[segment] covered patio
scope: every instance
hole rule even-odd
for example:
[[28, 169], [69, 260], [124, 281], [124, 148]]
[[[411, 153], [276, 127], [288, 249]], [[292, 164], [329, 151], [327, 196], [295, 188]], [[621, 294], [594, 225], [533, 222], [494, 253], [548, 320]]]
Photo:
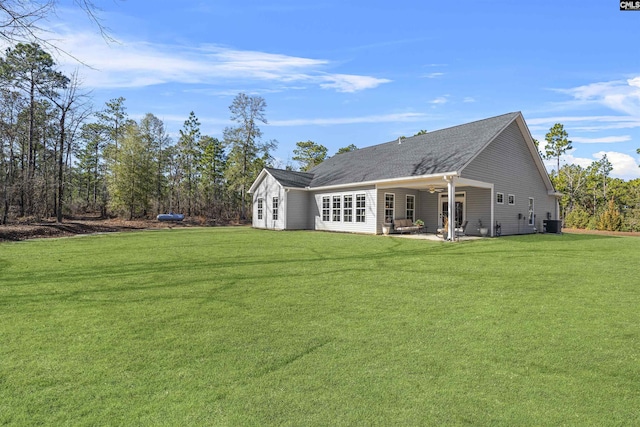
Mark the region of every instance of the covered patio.
[[[442, 242], [445, 241], [442, 235], [437, 235], [433, 233], [415, 233], [411, 234], [391, 234], [387, 235], [388, 237], [397, 238], [411, 239], [416, 240], [421, 240], [438, 241]], [[467, 241], [483, 239], [484, 238], [480, 236], [474, 236], [466, 235], [462, 236], [457, 236], [454, 241]]]
[[383, 218], [383, 223], [387, 223], [391, 217], [393, 220], [412, 217], [414, 221], [419, 219], [425, 222], [426, 235], [442, 241], [442, 236], [435, 236], [436, 230], [443, 229], [448, 217], [447, 230], [442, 230], [447, 236], [455, 236], [455, 228], [460, 228], [467, 222], [465, 234], [472, 236], [494, 236], [495, 230], [494, 203], [494, 185], [491, 183], [463, 178], [453, 174], [423, 176], [414, 179], [398, 180], [387, 183], [379, 183], [376, 187], [378, 192], [379, 210], [379, 218]]

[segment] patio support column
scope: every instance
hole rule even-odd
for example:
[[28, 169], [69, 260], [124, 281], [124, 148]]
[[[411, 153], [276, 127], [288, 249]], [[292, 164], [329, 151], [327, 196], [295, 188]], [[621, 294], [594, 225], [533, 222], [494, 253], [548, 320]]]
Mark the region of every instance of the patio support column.
[[455, 237], [456, 212], [455, 209], [455, 185], [454, 176], [449, 177], [445, 178], [448, 183], [448, 213], [449, 217], [448, 224], [448, 236], [450, 241], [454, 241]]

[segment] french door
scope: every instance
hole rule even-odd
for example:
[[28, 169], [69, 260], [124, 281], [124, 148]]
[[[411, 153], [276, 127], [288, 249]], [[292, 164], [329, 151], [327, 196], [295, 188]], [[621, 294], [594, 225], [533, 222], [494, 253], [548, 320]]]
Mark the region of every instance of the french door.
[[[466, 216], [465, 201], [466, 197], [465, 193], [456, 193], [455, 200], [455, 219], [456, 217], [455, 227], [461, 227], [464, 221]], [[445, 219], [449, 217], [449, 212], [448, 195], [444, 194], [439, 194], [439, 227], [444, 227]]]

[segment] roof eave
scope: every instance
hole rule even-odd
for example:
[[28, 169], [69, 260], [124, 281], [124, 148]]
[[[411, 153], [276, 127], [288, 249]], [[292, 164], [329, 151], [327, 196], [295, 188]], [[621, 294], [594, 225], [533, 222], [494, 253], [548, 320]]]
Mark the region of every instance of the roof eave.
[[451, 172], [414, 176], [402, 177], [387, 179], [375, 180], [332, 185], [315, 187], [311, 186], [305, 188], [311, 191], [316, 191], [333, 190], [353, 187], [368, 186], [381, 186], [391, 184], [396, 184], [400, 185], [403, 183], [409, 183], [423, 180], [427, 180], [437, 178], [443, 178], [447, 176], [460, 176], [456, 170]]
[[[256, 178], [248, 191], [249, 194], [253, 194], [253, 193], [260, 184], [266, 175], [269, 175], [273, 177], [268, 171], [266, 168], [263, 168], [257, 178]], [[280, 184], [276, 179], [276, 183], [277, 181], [280, 186]]]

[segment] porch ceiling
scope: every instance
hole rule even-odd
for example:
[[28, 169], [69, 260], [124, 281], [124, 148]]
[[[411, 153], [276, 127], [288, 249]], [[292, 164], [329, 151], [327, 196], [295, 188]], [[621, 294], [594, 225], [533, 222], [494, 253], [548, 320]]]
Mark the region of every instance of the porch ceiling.
[[444, 179], [440, 178], [438, 179], [431, 179], [408, 181], [400, 181], [377, 184], [377, 189], [405, 188], [410, 189], [414, 189], [426, 191], [431, 187], [442, 189], [446, 191], [447, 183]]
[[[448, 182], [442, 177], [432, 178], [428, 178], [416, 180], [401, 180], [378, 183], [376, 187], [379, 189], [386, 189], [399, 188], [416, 189], [422, 191], [429, 191], [431, 188], [446, 191], [448, 187]], [[491, 183], [461, 178], [457, 178], [453, 181], [457, 187], [466, 187], [493, 188]]]

